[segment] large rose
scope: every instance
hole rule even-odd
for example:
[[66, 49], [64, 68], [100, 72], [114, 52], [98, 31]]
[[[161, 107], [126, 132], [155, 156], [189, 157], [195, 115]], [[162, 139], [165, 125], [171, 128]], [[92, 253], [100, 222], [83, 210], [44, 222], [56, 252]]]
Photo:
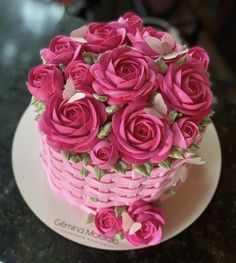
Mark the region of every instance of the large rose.
[[142, 225], [141, 229], [134, 233], [135, 234], [130, 235], [128, 230], [125, 233], [125, 237], [129, 243], [133, 244], [134, 246], [147, 245], [154, 245], [158, 244], [162, 240], [163, 232], [162, 228], [165, 223], [163, 213], [159, 208], [150, 206], [150, 203], [144, 202], [146, 201], [139, 200], [130, 205], [128, 209], [128, 212], [131, 217], [135, 222], [139, 222]]
[[183, 117], [184, 118], [179, 118], [172, 126], [172, 130], [174, 135], [173, 144], [174, 145], [185, 149], [195, 142], [195, 140], [199, 134], [199, 129], [196, 123], [194, 122], [189, 118]]
[[125, 27], [127, 32], [134, 34], [138, 31], [142, 31], [143, 28], [142, 19], [138, 16], [131, 12], [127, 12], [116, 21]]
[[[140, 52], [155, 59], [166, 53], [169, 53], [173, 51], [179, 51], [183, 49], [183, 47], [179, 44], [177, 44], [174, 38], [170, 33], [159, 31], [151, 27], [147, 27], [141, 31], [142, 32], [138, 31], [137, 30], [135, 34], [131, 34], [129, 33], [127, 34], [133, 48], [139, 52]], [[158, 39], [160, 42], [160, 49], [159, 51], [155, 50], [152, 48], [150, 46], [147, 42], [148, 37], [152, 37]]]
[[192, 49], [191, 47], [186, 55], [186, 60], [192, 64], [196, 65], [197, 66], [199, 65], [202, 66], [207, 72], [208, 68], [209, 62], [209, 57], [205, 50], [203, 48], [199, 47], [193, 47]]
[[70, 78], [73, 79], [73, 80], [75, 87], [84, 88], [86, 89], [87, 86], [91, 86], [92, 83], [94, 79], [91, 73], [90, 72], [90, 65], [86, 64], [82, 61], [78, 60], [76, 60], [69, 63], [65, 70], [65, 77], [66, 79]]
[[117, 26], [117, 23], [111, 23], [90, 23], [83, 37], [85, 38], [87, 42], [84, 46], [86, 51], [89, 51], [95, 53], [100, 53], [104, 52], [108, 50], [111, 50], [123, 44], [126, 36], [126, 32], [125, 28], [121, 28], [120, 26]]
[[147, 99], [150, 94], [156, 89], [156, 75], [155, 75], [157, 68], [153, 60], [137, 52], [124, 47], [120, 47], [111, 51], [109, 51], [101, 55], [99, 59], [99, 62], [91, 66], [91, 72], [94, 76], [93, 88], [98, 94], [102, 94], [108, 96], [108, 103], [111, 104], [124, 105], [124, 104], [132, 101], [136, 101], [140, 99]]
[[26, 82], [28, 89], [33, 96], [42, 101], [47, 101], [50, 97], [50, 96], [58, 91], [62, 90], [64, 86], [64, 79], [63, 75], [59, 69], [56, 66], [47, 64], [49, 65], [40, 65], [32, 68], [29, 72], [28, 77], [28, 81]]
[[150, 102], [138, 101], [129, 104], [126, 108], [121, 109], [113, 115], [112, 124], [112, 131], [110, 134], [110, 138], [114, 145], [119, 150], [122, 157], [127, 163], [136, 164], [142, 164], [149, 161], [156, 163], [164, 160], [168, 155], [172, 146], [173, 136], [166, 119], [160, 119], [156, 116], [151, 114], [147, 111], [151, 106]]
[[65, 36], [56, 36], [51, 40], [49, 48], [45, 48], [40, 51], [40, 54], [42, 57], [47, 63], [60, 65], [59, 64], [61, 63], [65, 65], [66, 65], [71, 61], [79, 58], [79, 54], [81, 49], [81, 44], [73, 40], [69, 37]]
[[114, 237], [122, 228], [122, 221], [121, 217], [118, 217], [118, 219], [115, 215], [114, 207], [110, 207], [108, 208], [104, 208], [99, 211], [95, 216], [95, 220], [94, 220], [96, 228], [100, 233], [106, 236], [110, 237]]
[[170, 109], [174, 109], [180, 112], [197, 120], [201, 121], [204, 117], [208, 115], [211, 109], [212, 101], [212, 93], [210, 87], [210, 83], [208, 79], [207, 75], [204, 69], [196, 67], [192, 64], [186, 62], [178, 65], [171, 64], [169, 67], [165, 76], [159, 75], [158, 81], [163, 96], [166, 102]]
[[108, 141], [104, 140], [102, 140], [95, 145], [93, 149], [90, 153], [90, 158], [91, 156], [92, 162], [96, 165], [97, 165], [102, 169], [109, 169], [117, 162], [119, 155], [117, 150], [113, 145], [113, 144]]
[[40, 131], [47, 135], [47, 141], [49, 145], [57, 150], [66, 150], [80, 153], [90, 151], [98, 141], [97, 135], [99, 130], [100, 125], [104, 123], [106, 119], [106, 114], [104, 105], [93, 99], [84, 98], [70, 103], [68, 100], [64, 100], [61, 91], [52, 96], [46, 105], [46, 109], [41, 117], [39, 121], [39, 127]]

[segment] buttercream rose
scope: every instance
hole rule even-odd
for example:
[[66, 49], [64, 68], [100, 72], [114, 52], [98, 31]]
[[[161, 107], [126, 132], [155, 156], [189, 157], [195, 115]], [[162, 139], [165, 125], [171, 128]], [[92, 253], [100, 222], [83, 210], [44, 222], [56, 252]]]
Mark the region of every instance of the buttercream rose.
[[136, 222], [140, 222], [142, 225], [141, 229], [131, 235], [130, 236], [129, 231], [125, 232], [125, 237], [129, 243], [133, 244], [134, 246], [147, 245], [154, 245], [158, 244], [162, 240], [163, 232], [162, 228], [165, 223], [163, 212], [159, 208], [150, 206], [150, 203], [144, 202], [146, 201], [139, 200], [130, 205], [128, 209], [128, 212], [132, 219]]
[[47, 135], [47, 141], [50, 146], [58, 150], [66, 150], [80, 153], [90, 151], [98, 141], [97, 135], [99, 130], [100, 125], [104, 123], [107, 117], [103, 103], [98, 102], [93, 99], [84, 98], [70, 103], [62, 97], [62, 91], [52, 96], [46, 105], [46, 109], [41, 117], [39, 121], [39, 127], [40, 131]]
[[120, 152], [121, 157], [128, 163], [133, 164], [142, 164], [149, 161], [156, 163], [164, 160], [168, 155], [172, 146], [173, 138], [172, 132], [170, 129], [169, 125], [165, 119], [160, 119], [156, 116], [149, 113], [145, 110], [153, 106], [148, 102], [142, 101], [138, 101], [129, 104], [126, 108], [121, 109], [115, 113], [114, 113], [112, 121], [112, 131], [110, 134], [110, 139], [114, 144], [115, 146]]
[[143, 56], [143, 55], [137, 52], [124, 47], [121, 47], [116, 49], [109, 51], [101, 55], [99, 59], [99, 62], [91, 66], [91, 72], [95, 79], [92, 85], [95, 91], [99, 94], [108, 96], [108, 103], [111, 104], [124, 105], [124, 104], [132, 101], [136, 101], [140, 99], [147, 99], [150, 94], [156, 89], [156, 75], [155, 75], [157, 68], [154, 62], [151, 58]]
[[[151, 27], [147, 27], [141, 31], [137, 31], [134, 35], [129, 33], [127, 34], [133, 48], [139, 52], [140, 52], [155, 59], [167, 53], [169, 53], [173, 51], [179, 51], [183, 49], [183, 47], [179, 44], [177, 44], [174, 38], [170, 33], [159, 31]], [[151, 48], [147, 41], [148, 37], [152, 37], [157, 39], [160, 41], [159, 45], [159, 49], [158, 51]]]
[[95, 53], [100, 53], [104, 52], [108, 50], [111, 50], [123, 44], [126, 36], [126, 32], [125, 28], [122, 28], [111, 22], [112, 23], [90, 23], [83, 37], [85, 38], [87, 42], [84, 46], [86, 51], [89, 51]]
[[104, 140], [102, 140], [95, 145], [93, 149], [90, 153], [90, 158], [91, 156], [92, 162], [96, 165], [97, 165], [102, 169], [109, 169], [117, 162], [119, 155], [117, 150], [113, 145], [113, 144], [108, 141]]
[[184, 118], [179, 118], [172, 126], [173, 136], [174, 134], [173, 141], [173, 145], [176, 146], [186, 149], [187, 148], [192, 144], [193, 144], [195, 140], [199, 134], [199, 129], [196, 123], [194, 122], [189, 118], [183, 117]]
[[65, 70], [65, 77], [66, 79], [70, 78], [73, 79], [74, 84], [76, 88], [85, 88], [85, 90], [87, 86], [91, 86], [92, 83], [94, 79], [91, 73], [90, 72], [90, 65], [86, 64], [83, 62], [79, 60], [76, 60], [69, 63]]
[[108, 207], [110, 208], [105, 208], [100, 210], [95, 216], [95, 220], [94, 220], [96, 228], [100, 233], [106, 236], [110, 237], [114, 237], [122, 228], [122, 221], [121, 217], [118, 217], [118, 219], [115, 215], [114, 207]]
[[209, 57], [205, 50], [203, 48], [199, 47], [193, 47], [192, 49], [191, 47], [186, 55], [186, 60], [191, 63], [197, 66], [198, 65], [202, 66], [206, 71], [207, 71], [209, 63]]
[[42, 101], [47, 101], [50, 97], [50, 96], [58, 91], [62, 90], [64, 86], [64, 79], [63, 75], [59, 69], [56, 66], [47, 64], [49, 65], [40, 65], [32, 68], [29, 72], [28, 76], [28, 80], [26, 83], [28, 89], [33, 96]]
[[80, 48], [81, 50], [81, 44], [73, 40], [69, 37], [65, 36], [57, 36], [52, 39], [50, 43], [49, 48], [45, 48], [40, 51], [41, 56], [47, 63], [60, 65], [59, 64], [61, 63], [65, 65], [66, 65], [71, 61], [79, 58]]
[[128, 12], [119, 18], [117, 22], [124, 26], [127, 32], [134, 34], [138, 31], [142, 31], [143, 28], [142, 19], [138, 16], [131, 12]]
[[207, 76], [206, 72], [202, 68], [196, 67], [192, 64], [186, 62], [179, 65], [171, 64], [168, 68], [167, 72], [165, 76], [159, 74], [158, 81], [159, 85], [163, 96], [166, 102], [170, 109], [174, 109], [182, 113], [195, 119], [200, 121], [209, 114], [211, 110], [212, 100], [212, 93], [210, 87], [210, 83]]

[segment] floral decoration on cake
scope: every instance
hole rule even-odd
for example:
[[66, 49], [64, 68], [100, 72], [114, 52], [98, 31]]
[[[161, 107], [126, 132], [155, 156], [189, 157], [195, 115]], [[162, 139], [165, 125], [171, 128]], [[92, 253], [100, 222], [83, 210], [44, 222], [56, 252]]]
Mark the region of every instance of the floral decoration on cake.
[[[34, 67], [29, 71], [27, 85], [28, 89], [32, 95], [32, 103], [35, 107], [36, 117], [40, 131], [46, 139], [46, 143], [68, 161], [81, 166], [80, 172], [82, 177], [88, 176], [92, 168], [95, 177], [99, 180], [108, 173], [120, 173], [120, 177], [130, 171], [134, 171], [145, 177], [150, 177], [154, 168], [171, 169], [174, 165], [176, 160], [182, 160], [188, 156], [189, 163], [196, 164], [204, 163], [201, 158], [196, 156], [203, 133], [210, 122], [212, 98], [211, 84], [208, 77], [208, 71], [209, 58], [205, 50], [199, 47], [190, 48], [177, 42], [175, 38], [168, 32], [161, 32], [154, 28], [144, 26], [140, 17], [130, 12], [121, 17], [116, 21], [105, 23], [90, 23], [71, 32], [70, 36], [57, 36], [52, 39], [48, 48], [44, 48], [39, 52], [44, 63]], [[163, 211], [153, 202], [148, 202], [140, 199], [128, 206], [115, 206], [103, 208], [93, 214], [89, 214], [88, 222], [93, 222], [98, 232], [106, 236], [124, 238], [134, 246], [158, 244], [162, 239], [165, 221]]]

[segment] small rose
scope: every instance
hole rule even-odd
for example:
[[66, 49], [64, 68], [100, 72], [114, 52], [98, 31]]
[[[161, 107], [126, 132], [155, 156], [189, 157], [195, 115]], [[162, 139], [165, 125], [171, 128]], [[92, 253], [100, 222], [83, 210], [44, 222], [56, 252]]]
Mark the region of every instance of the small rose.
[[116, 217], [114, 207], [110, 207], [108, 208], [104, 208], [99, 211], [95, 216], [95, 220], [94, 220], [96, 228], [99, 232], [100, 233], [106, 236], [110, 237], [114, 237], [122, 228], [122, 221], [121, 217]]
[[93, 163], [98, 166], [102, 169], [109, 169], [117, 162], [119, 155], [117, 150], [114, 146], [113, 144], [108, 141], [104, 140], [102, 140], [95, 145], [93, 149], [90, 153], [91, 158]]
[[161, 118], [146, 111], [146, 109], [152, 107], [151, 103], [143, 101], [131, 102], [127, 107], [126, 107], [115, 112], [112, 119], [112, 130], [109, 136], [111, 141], [120, 152], [122, 159], [129, 164], [142, 164], [146, 162], [152, 162], [156, 163], [165, 160], [169, 154], [172, 146], [173, 136], [168, 123], [165, 118]]
[[194, 122], [189, 118], [183, 117], [184, 118], [179, 118], [177, 121], [173, 123], [172, 127], [173, 135], [174, 135], [173, 140], [173, 145], [179, 147], [186, 149], [192, 144], [193, 144], [195, 140], [199, 134], [199, 129], [196, 123]]
[[28, 80], [26, 83], [28, 89], [33, 96], [42, 101], [47, 101], [50, 97], [53, 94], [57, 92], [62, 90], [64, 85], [64, 79], [63, 75], [59, 69], [54, 65], [48, 65], [43, 64], [32, 68], [29, 72], [28, 76]]
[[77, 59], [80, 57], [81, 44], [73, 40], [69, 37], [63, 36], [57, 36], [52, 39], [50, 43], [49, 48], [45, 48], [40, 51], [40, 54], [44, 60], [48, 63], [53, 64], [57, 64], [57, 65], [61, 64], [68, 65], [70, 61]]
[[150, 203], [140, 200], [130, 205], [128, 209], [128, 213], [133, 220], [137, 222], [141, 223], [141, 228], [136, 232], [131, 234], [129, 230], [125, 232], [125, 237], [128, 242], [135, 246], [146, 245], [154, 245], [158, 244], [162, 240], [163, 232], [162, 228], [165, 222], [162, 210], [156, 207], [151, 207]]
[[49, 145], [57, 150], [63, 150], [81, 153], [91, 151], [98, 141], [97, 135], [100, 127], [106, 120], [107, 115], [105, 111], [105, 106], [101, 103], [92, 98], [84, 97], [69, 103], [67, 99], [63, 99], [62, 92], [58, 92], [52, 96], [46, 105], [46, 109], [41, 117], [39, 121], [39, 128], [47, 137], [47, 141]]
[[132, 101], [136, 101], [140, 99], [147, 99], [150, 94], [157, 88], [156, 83], [156, 74], [157, 68], [153, 60], [137, 52], [124, 47], [120, 47], [102, 54], [99, 58], [99, 62], [91, 66], [91, 72], [95, 79], [92, 85], [95, 91], [99, 94], [106, 95], [108, 98], [108, 104], [115, 104], [121, 106]]
[[142, 31], [143, 27], [142, 20], [140, 17], [131, 12], [127, 12], [127, 13], [120, 17], [117, 21], [120, 24], [125, 27], [126, 31], [130, 33], [134, 34], [138, 31]]
[[202, 66], [207, 72], [208, 68], [209, 62], [209, 57], [205, 50], [203, 48], [199, 47], [193, 47], [192, 49], [191, 47], [186, 55], [186, 61], [197, 66], [198, 65]]

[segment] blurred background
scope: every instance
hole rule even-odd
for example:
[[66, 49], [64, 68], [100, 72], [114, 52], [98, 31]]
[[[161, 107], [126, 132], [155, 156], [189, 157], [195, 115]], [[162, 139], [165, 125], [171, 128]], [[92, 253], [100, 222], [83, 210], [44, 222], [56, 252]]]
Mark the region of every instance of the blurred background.
[[[236, 262], [235, 246], [236, 212], [236, 182], [235, 178], [236, 166], [235, 158], [236, 140], [236, 29], [236, 0], [230, 0], [61, 0], [0, 0], [0, 172], [0, 263], [24, 262], [93, 262], [101, 259], [105, 262], [137, 262], [143, 258], [143, 262], [208, 262]], [[210, 70], [213, 92], [216, 96], [214, 106], [216, 113], [213, 120], [221, 141], [223, 161], [221, 180], [213, 201], [201, 217], [183, 233], [156, 248], [150, 248], [145, 250], [125, 252], [121, 254], [113, 252], [109, 254], [102, 251], [79, 246], [62, 238], [46, 227], [29, 209], [17, 189], [11, 166], [11, 146], [15, 130], [20, 118], [30, 101], [30, 96], [25, 85], [27, 73], [31, 67], [41, 63], [39, 50], [48, 46], [51, 38], [56, 35], [63, 34], [68, 35], [72, 30], [92, 21], [105, 21], [116, 19], [127, 11], [133, 11], [143, 18], [145, 22], [159, 28], [173, 32], [185, 43], [190, 46], [199, 45], [206, 49], [211, 59]], [[97, 253], [91, 258], [91, 252]]]

